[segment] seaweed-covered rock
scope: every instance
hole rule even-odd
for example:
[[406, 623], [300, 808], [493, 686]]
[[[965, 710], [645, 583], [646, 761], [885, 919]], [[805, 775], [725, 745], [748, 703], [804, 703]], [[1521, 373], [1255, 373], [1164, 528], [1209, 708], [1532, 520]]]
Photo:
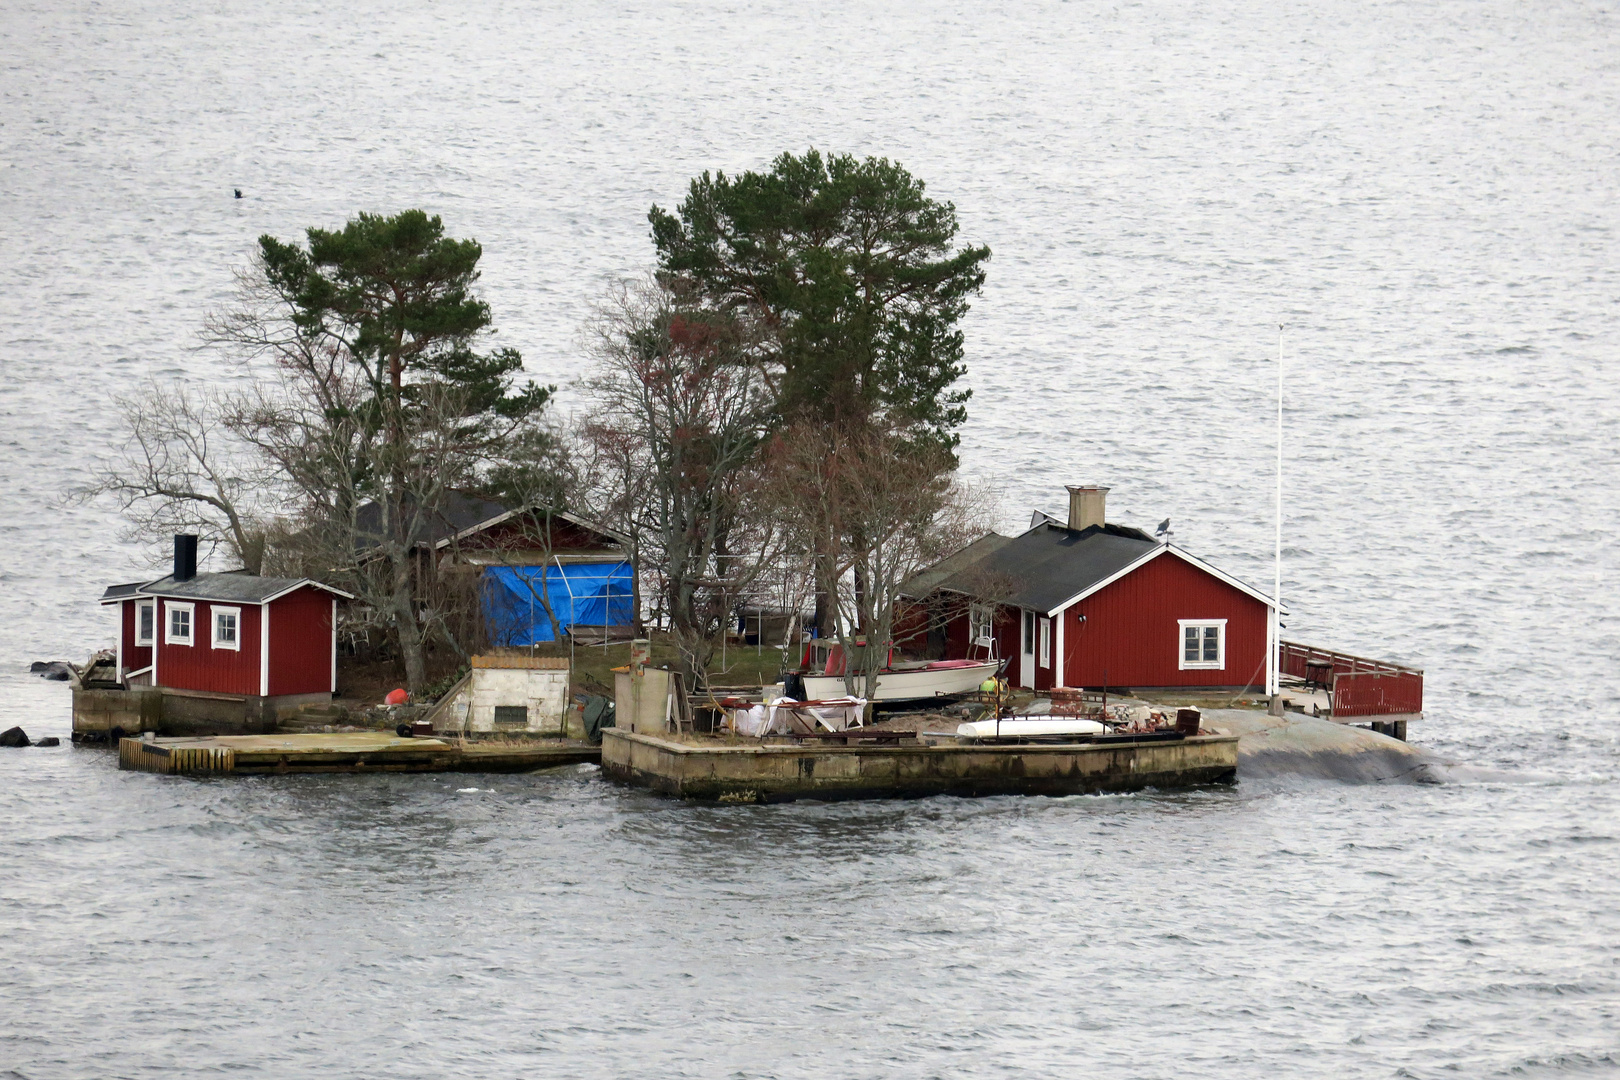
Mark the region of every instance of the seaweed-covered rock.
[[32, 745], [29, 738], [20, 726], [15, 726], [5, 731], [0, 733], [0, 747], [8, 747], [12, 748], [25, 747]]

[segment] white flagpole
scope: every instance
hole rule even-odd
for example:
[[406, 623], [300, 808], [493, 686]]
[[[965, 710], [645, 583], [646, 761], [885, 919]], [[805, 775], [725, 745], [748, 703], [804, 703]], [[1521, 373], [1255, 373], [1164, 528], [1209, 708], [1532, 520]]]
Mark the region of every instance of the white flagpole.
[[1281, 651], [1281, 570], [1282, 548], [1283, 481], [1283, 326], [1279, 324], [1277, 360], [1277, 425], [1275, 536], [1274, 588], [1273, 642], [1272, 669], [1272, 713], [1281, 715], [1280, 677]]

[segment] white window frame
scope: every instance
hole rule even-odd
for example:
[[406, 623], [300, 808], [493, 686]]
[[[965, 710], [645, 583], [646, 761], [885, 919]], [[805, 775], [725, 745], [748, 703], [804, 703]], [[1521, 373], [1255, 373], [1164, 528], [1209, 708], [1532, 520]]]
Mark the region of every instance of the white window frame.
[[[190, 602], [165, 601], [163, 605], [164, 627], [164, 644], [194, 646], [196, 634], [195, 604]], [[189, 637], [176, 637], [173, 633], [172, 613], [186, 612]]]
[[1038, 666], [1042, 668], [1051, 668], [1051, 649], [1052, 621], [1049, 617], [1037, 616], [1038, 653]]
[[[240, 651], [241, 647], [242, 625], [241, 608], [232, 606], [213, 606], [211, 610], [211, 648]], [[219, 635], [221, 615], [233, 616], [235, 620], [235, 640], [223, 643]]]
[[[138, 647], [150, 647], [155, 644], [156, 632], [158, 621], [158, 614], [155, 600], [144, 600], [134, 602], [134, 645]], [[152, 623], [151, 632], [142, 636], [142, 609], [152, 611]]]
[[[1179, 670], [1224, 670], [1226, 666], [1227, 619], [1186, 619], [1178, 621], [1178, 630], [1176, 646]], [[1218, 628], [1217, 644], [1218, 660], [1212, 663], [1201, 659], [1197, 661], [1187, 661], [1185, 646], [1187, 628], [1199, 628], [1200, 658], [1202, 653], [1203, 629], [1211, 627]]]

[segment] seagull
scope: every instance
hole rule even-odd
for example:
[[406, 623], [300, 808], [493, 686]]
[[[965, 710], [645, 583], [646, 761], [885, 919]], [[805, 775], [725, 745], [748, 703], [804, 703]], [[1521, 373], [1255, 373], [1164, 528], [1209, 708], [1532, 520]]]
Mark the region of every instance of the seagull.
[[1165, 542], [1169, 543], [1170, 527], [1170, 519], [1166, 518], [1159, 525], [1156, 530], [1156, 536], [1164, 538]]

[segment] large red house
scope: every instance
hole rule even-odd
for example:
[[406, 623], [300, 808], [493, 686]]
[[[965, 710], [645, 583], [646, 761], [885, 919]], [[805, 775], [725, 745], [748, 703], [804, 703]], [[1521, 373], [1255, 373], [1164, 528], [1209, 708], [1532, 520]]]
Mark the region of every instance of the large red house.
[[336, 603], [349, 594], [309, 579], [263, 577], [242, 573], [196, 573], [196, 537], [177, 535], [174, 572], [155, 581], [110, 586], [99, 601], [118, 610], [119, 630], [116, 662], [119, 682], [127, 685], [267, 698], [278, 700], [329, 698], [336, 689]]
[[1104, 522], [1105, 487], [1070, 487], [1070, 517], [1063, 523], [1039, 514], [1031, 528], [1015, 538], [991, 533], [913, 580], [909, 612], [896, 621], [911, 630], [896, 632], [898, 644], [918, 648], [926, 634], [918, 620], [926, 610], [935, 611], [934, 650], [949, 658], [1005, 656], [1011, 683], [1040, 691], [1054, 687], [1221, 688], [1267, 690], [1271, 685], [1272, 642], [1278, 628], [1272, 598], [1182, 549], [1132, 528]]

